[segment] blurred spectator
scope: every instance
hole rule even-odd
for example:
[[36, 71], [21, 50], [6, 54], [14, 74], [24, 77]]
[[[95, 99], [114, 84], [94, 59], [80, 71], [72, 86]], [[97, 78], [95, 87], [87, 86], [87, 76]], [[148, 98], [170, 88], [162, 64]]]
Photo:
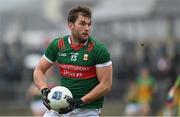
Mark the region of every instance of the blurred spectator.
[[129, 86], [127, 90], [127, 93], [125, 97], [126, 106], [125, 107], [125, 115], [128, 116], [137, 116], [139, 111], [139, 106], [137, 100], [137, 87], [135, 83], [133, 82], [129, 82], [131, 83], [127, 86]]
[[135, 51], [134, 44], [128, 42], [124, 42], [123, 45], [123, 51], [119, 61], [117, 61], [114, 63], [118, 65], [113, 65], [118, 67], [114, 68], [116, 69], [115, 72], [118, 71], [118, 78], [122, 78], [121, 79], [123, 78], [124, 80], [129, 79], [127, 80], [132, 80], [136, 74], [137, 62], [135, 54]]
[[170, 66], [170, 62], [167, 54], [167, 50], [166, 47], [167, 47], [164, 43], [160, 43], [160, 45], [157, 51], [158, 51], [157, 55], [158, 59], [157, 57], [157, 63], [158, 73], [160, 78], [167, 78], [168, 76], [168, 74]]
[[[30, 109], [32, 113], [33, 116], [44, 116], [42, 115], [46, 112], [47, 108], [43, 105], [41, 97], [42, 96], [40, 90], [36, 87], [34, 83], [31, 83], [27, 91], [26, 97], [29, 103]], [[59, 84], [58, 80], [55, 76], [53, 67], [51, 67], [46, 73], [46, 81], [48, 84], [49, 89], [50, 89], [58, 85]], [[36, 56], [33, 57], [34, 59], [34, 60], [34, 62], [37, 61], [35, 59], [37, 59], [38, 59], [38, 55], [37, 58], [35, 58], [34, 57]], [[28, 66], [30, 67], [28, 68], [33, 68], [33, 64]], [[28, 58], [30, 59], [29, 56]], [[36, 63], [33, 63], [35, 64], [36, 64]], [[27, 59], [26, 60], [27, 62]]]
[[154, 77], [151, 76], [153, 75], [151, 75], [148, 67], [142, 67], [140, 70], [139, 76], [138, 76], [136, 80], [136, 84], [137, 90], [136, 89], [137, 95], [137, 101], [139, 105], [139, 111], [138, 115], [141, 116], [146, 116], [150, 114], [151, 110], [151, 102], [153, 97], [153, 93], [155, 89], [155, 82], [156, 84]]
[[[171, 88], [168, 93], [167, 102], [166, 106], [167, 106], [168, 109], [172, 111], [171, 116], [180, 116], [180, 73], [177, 78], [177, 79], [174, 84]], [[174, 114], [173, 111], [173, 110], [175, 110]]]
[[35, 86], [36, 85], [32, 83], [29, 87], [27, 93], [27, 100], [29, 101], [30, 105], [30, 109], [32, 113], [33, 116], [42, 116], [46, 110], [46, 108], [43, 104], [41, 98], [41, 93], [39, 89]]
[[16, 82], [20, 80], [21, 78], [21, 74], [20, 67], [21, 69], [21, 64], [18, 64], [18, 61], [15, 55], [14, 57], [12, 54], [11, 48], [10, 50], [11, 46], [10, 48], [7, 44], [4, 43], [1, 51], [0, 62], [0, 78], [5, 82], [3, 83], [8, 83], [9, 81], [14, 82], [14, 81]]
[[171, 60], [171, 64], [170, 75], [171, 79], [170, 80], [170, 84], [168, 85], [172, 86], [176, 79], [178, 74], [178, 70], [180, 69], [180, 51], [179, 42], [176, 46], [175, 44], [174, 55]]
[[143, 50], [142, 63], [143, 64], [147, 64], [145, 65], [150, 66], [151, 62], [150, 56], [151, 56], [150, 50], [152, 49], [150, 47], [147, 43]]

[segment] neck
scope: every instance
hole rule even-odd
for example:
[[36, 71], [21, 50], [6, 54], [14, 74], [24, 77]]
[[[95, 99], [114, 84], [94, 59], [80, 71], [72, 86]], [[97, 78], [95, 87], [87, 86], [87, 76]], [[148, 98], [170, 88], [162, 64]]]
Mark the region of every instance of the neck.
[[78, 39], [71, 35], [70, 37], [71, 39], [71, 43], [74, 45], [79, 45], [80, 44], [78, 40]]
[[73, 45], [76, 45], [83, 44], [88, 40], [83, 41], [80, 39], [76, 38], [76, 37], [71, 35], [71, 40]]

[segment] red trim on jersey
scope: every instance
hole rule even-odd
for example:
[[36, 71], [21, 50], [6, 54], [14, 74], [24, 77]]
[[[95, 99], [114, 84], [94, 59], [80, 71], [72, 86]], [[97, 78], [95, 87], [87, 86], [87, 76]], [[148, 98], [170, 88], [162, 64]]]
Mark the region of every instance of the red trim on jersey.
[[84, 43], [80, 43], [77, 45], [74, 44], [71, 37], [70, 36], [71, 45], [70, 43], [71, 48], [75, 50], [76, 51], [80, 50], [84, 45]]
[[71, 44], [71, 48], [77, 51], [81, 49], [84, 45], [85, 44], [81, 44], [75, 45]]
[[65, 77], [74, 78], [86, 79], [96, 77], [96, 73], [95, 66], [82, 66], [67, 64], [58, 64], [60, 71], [61, 75]]
[[58, 48], [61, 49], [65, 49], [64, 39], [62, 38], [58, 40]]
[[93, 49], [93, 48], [95, 44], [92, 42], [91, 41], [88, 45], [87, 49], [85, 50], [90, 51]]
[[62, 39], [62, 46], [64, 50], [65, 48], [64, 39]]
[[58, 42], [58, 48], [61, 49], [61, 39], [59, 39]]

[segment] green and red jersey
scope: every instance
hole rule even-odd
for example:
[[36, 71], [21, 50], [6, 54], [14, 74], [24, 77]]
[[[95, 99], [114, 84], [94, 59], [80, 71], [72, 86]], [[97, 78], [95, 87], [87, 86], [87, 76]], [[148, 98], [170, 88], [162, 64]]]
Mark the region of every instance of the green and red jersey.
[[[99, 84], [99, 83], [96, 72], [96, 67], [102, 67], [107, 66], [112, 64], [110, 56], [110, 54], [104, 45], [93, 37], [89, 37], [87, 41], [82, 45], [81, 45], [74, 47], [72, 44], [70, 36], [64, 36], [66, 37], [54, 39], [49, 45], [45, 52], [44, 56], [46, 60], [53, 64], [55, 61], [59, 69], [61, 77], [63, 78], [60, 78], [60, 82], [61, 86], [64, 86], [68, 88], [72, 92], [73, 96], [73, 97], [78, 99], [82, 97], [91, 91], [95, 86]], [[102, 108], [103, 106], [103, 97], [99, 98], [99, 99], [88, 104], [83, 106], [82, 108]]]

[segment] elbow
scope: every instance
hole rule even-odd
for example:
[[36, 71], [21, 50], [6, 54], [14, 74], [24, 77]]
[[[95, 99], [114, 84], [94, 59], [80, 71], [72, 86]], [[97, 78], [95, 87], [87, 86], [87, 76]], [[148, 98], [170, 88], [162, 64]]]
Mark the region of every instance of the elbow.
[[33, 79], [35, 83], [36, 80], [37, 72], [36, 68], [33, 72]]
[[106, 94], [108, 94], [111, 90], [111, 85], [105, 85], [107, 86], [103, 86], [104, 92]]
[[111, 88], [107, 88], [105, 91], [105, 95], [107, 95], [111, 90]]
[[111, 87], [107, 87], [106, 91], [108, 94], [111, 90]]

